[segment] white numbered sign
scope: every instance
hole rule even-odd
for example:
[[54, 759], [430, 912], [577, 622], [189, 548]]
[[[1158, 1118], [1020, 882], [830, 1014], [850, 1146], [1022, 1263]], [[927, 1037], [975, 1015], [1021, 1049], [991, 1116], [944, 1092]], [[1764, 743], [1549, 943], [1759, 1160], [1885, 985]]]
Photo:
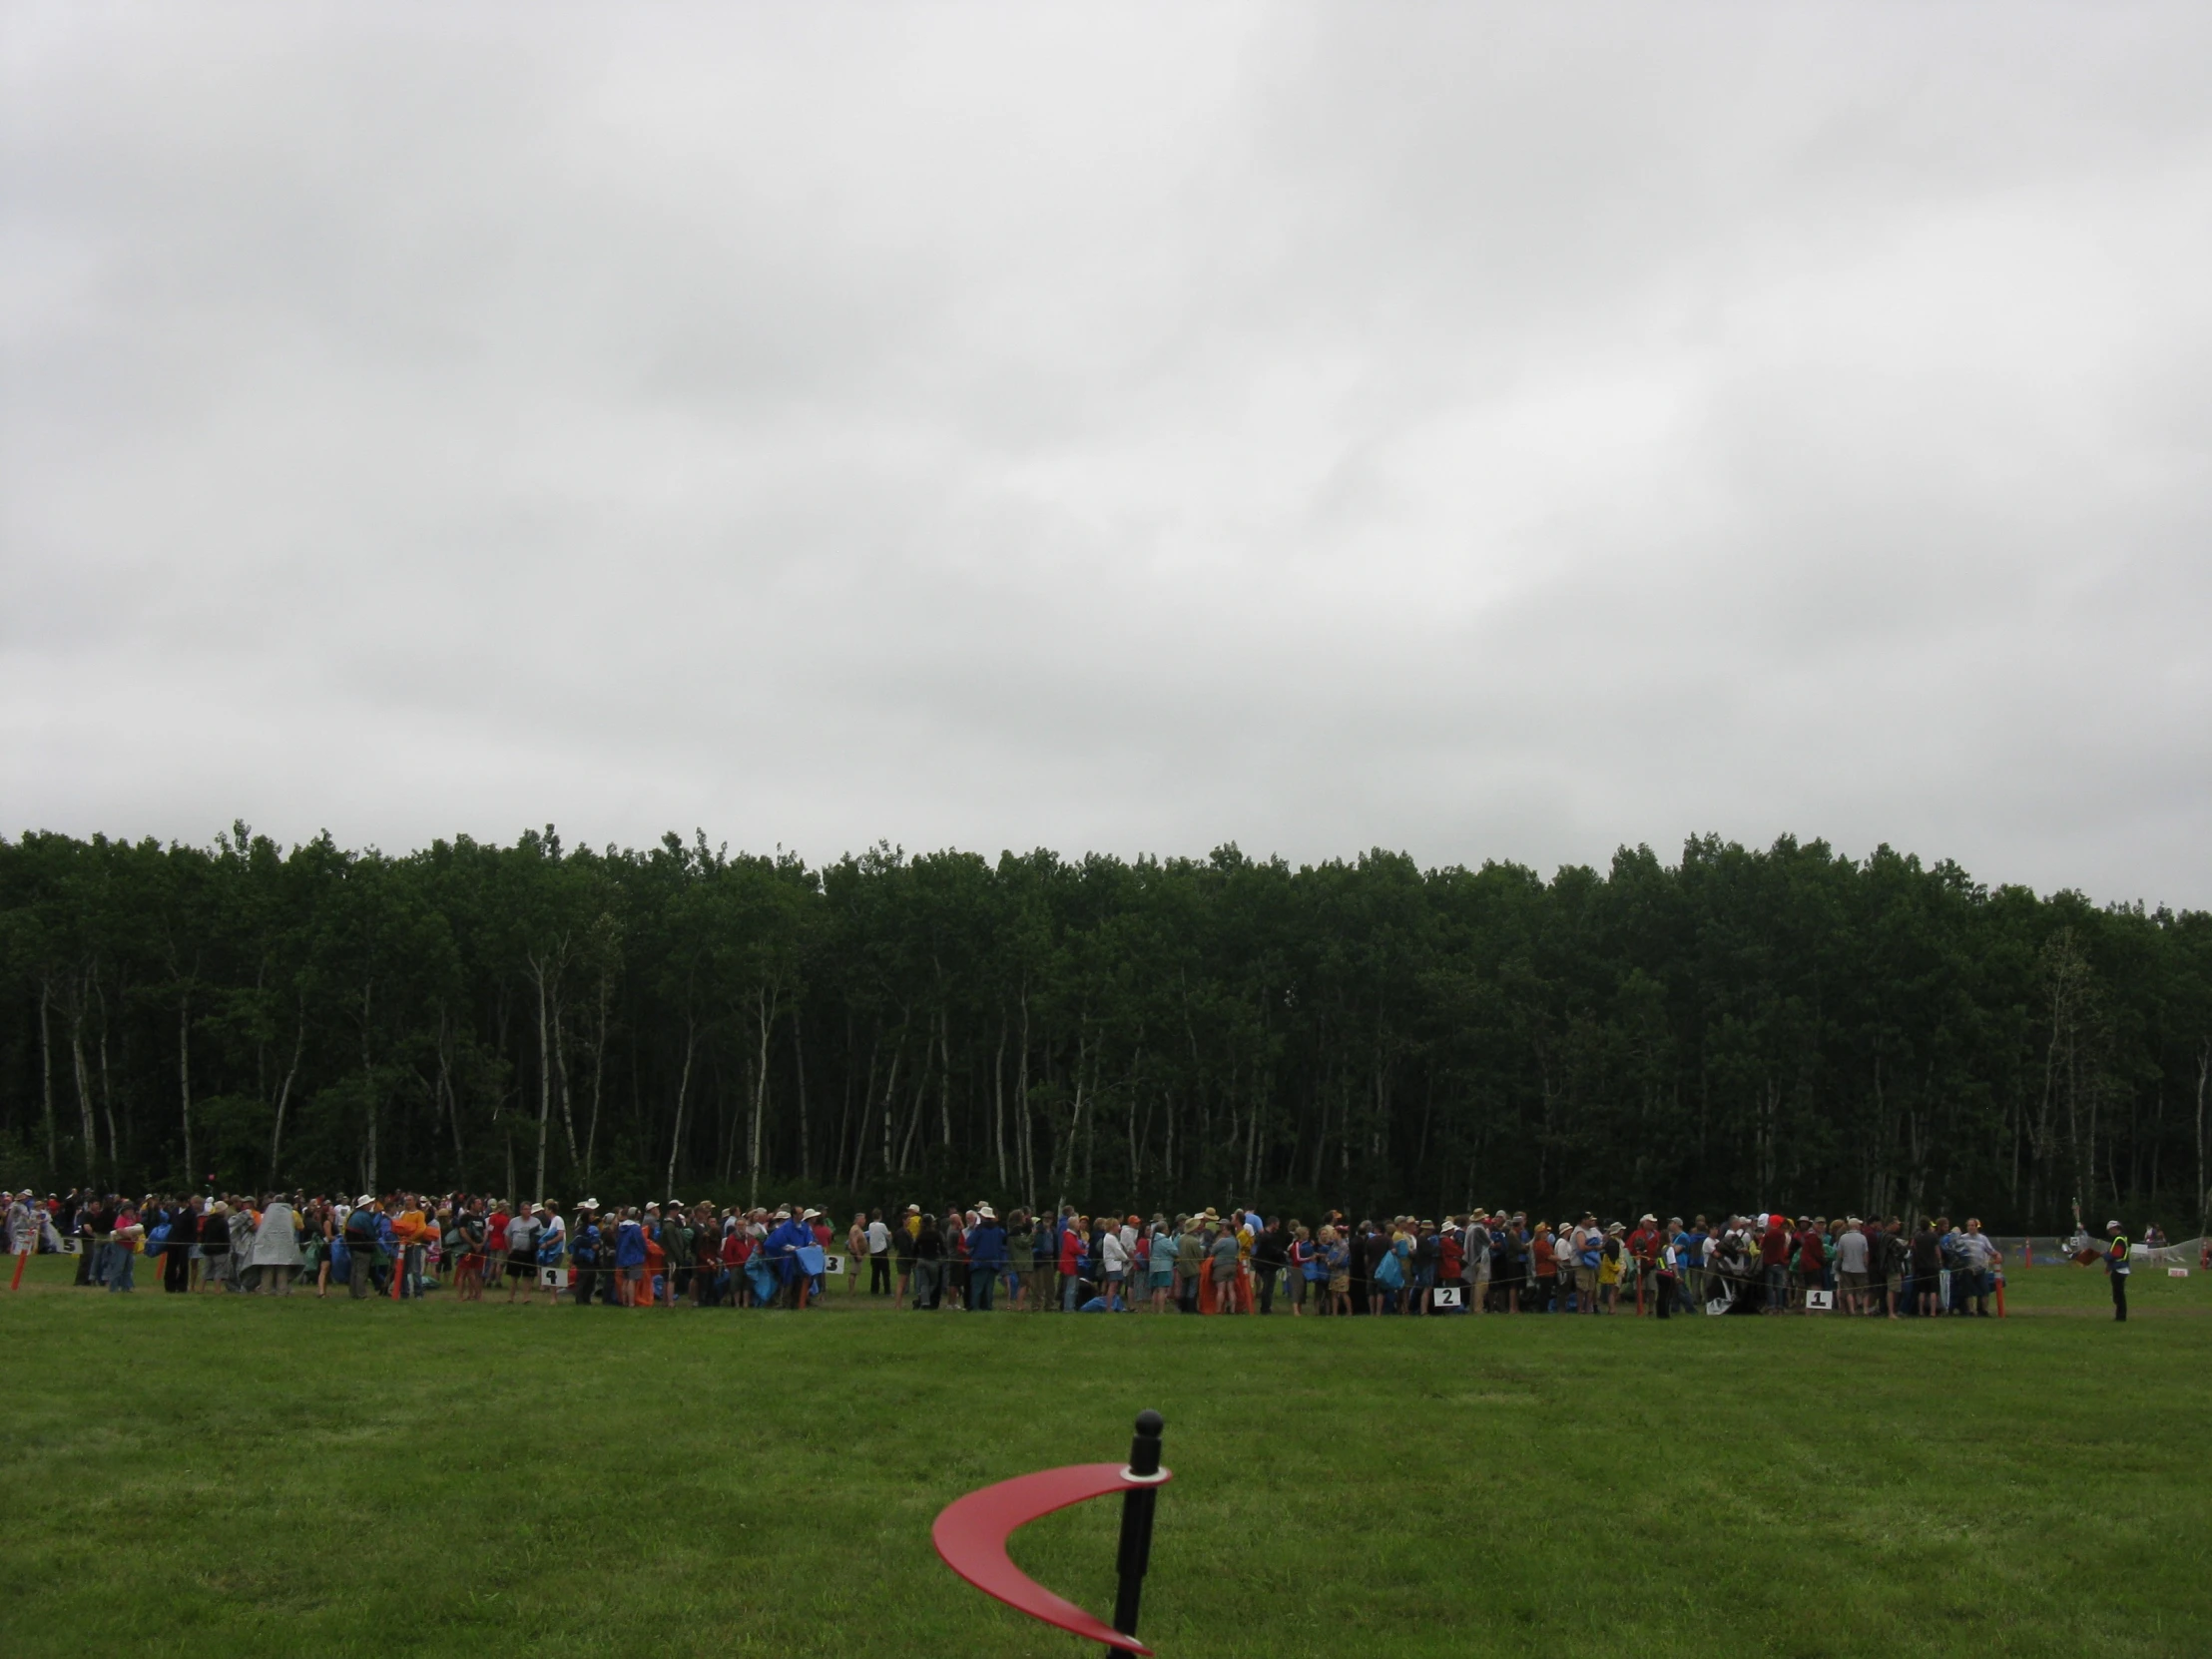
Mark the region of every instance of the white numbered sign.
[[1433, 1305], [1440, 1309], [1456, 1309], [1462, 1306], [1462, 1288], [1453, 1286], [1438, 1286], [1433, 1293]]
[[1834, 1293], [1824, 1290], [1813, 1290], [1807, 1292], [1806, 1305], [1808, 1311], [1832, 1311], [1834, 1304]]

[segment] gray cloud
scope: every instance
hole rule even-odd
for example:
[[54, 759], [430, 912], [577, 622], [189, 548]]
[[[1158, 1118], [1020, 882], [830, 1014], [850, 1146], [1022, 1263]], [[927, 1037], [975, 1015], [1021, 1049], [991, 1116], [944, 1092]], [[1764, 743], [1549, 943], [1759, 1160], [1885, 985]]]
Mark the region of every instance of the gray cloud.
[[576, 838], [640, 841], [669, 827], [824, 856], [866, 842], [1198, 851], [1226, 838], [1305, 859], [1387, 843], [1429, 860], [1602, 860], [1615, 843], [1791, 832], [1955, 856], [1986, 878], [2212, 904], [2212, 559], [2208, 559], [2212, 229], [2211, 23], [2201, 7], [1690, 10], [844, 8], [89, 8], [7, 10], [0, 217], [0, 816], [16, 826], [202, 838], [240, 813], [275, 833], [405, 844], [556, 820]]

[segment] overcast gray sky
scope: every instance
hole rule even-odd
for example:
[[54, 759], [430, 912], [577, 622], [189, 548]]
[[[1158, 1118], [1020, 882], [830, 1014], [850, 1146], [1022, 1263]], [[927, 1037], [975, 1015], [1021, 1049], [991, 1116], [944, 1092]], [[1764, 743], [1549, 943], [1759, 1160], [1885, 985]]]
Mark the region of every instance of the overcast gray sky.
[[1387, 844], [1427, 861], [1603, 861], [1616, 844], [1787, 833], [1957, 857], [1982, 879], [2212, 905], [2212, 7], [795, 6], [39, 6], [5, 3], [0, 224], [0, 826], [205, 839], [240, 815], [272, 834], [400, 847], [556, 821], [571, 840], [639, 842], [670, 829], [821, 859], [866, 843], [1200, 853], [1225, 839], [1301, 861]]

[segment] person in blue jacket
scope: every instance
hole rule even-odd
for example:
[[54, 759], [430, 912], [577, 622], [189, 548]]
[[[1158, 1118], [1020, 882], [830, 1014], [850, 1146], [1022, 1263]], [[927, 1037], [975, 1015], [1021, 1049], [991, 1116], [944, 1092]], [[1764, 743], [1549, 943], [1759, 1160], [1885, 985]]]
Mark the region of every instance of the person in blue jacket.
[[800, 1277], [797, 1254], [800, 1249], [815, 1242], [812, 1234], [788, 1208], [777, 1211], [777, 1225], [768, 1235], [766, 1247], [781, 1287], [789, 1294]]
[[616, 1234], [615, 1261], [619, 1306], [634, 1307], [638, 1288], [644, 1282], [647, 1259], [646, 1241], [643, 1228], [634, 1211], [625, 1209], [622, 1213]]
[[587, 1199], [579, 1209], [570, 1244], [572, 1305], [580, 1307], [589, 1306], [593, 1297], [602, 1243], [594, 1202]]
[[1006, 1235], [991, 1207], [986, 1204], [979, 1207], [977, 1223], [966, 1232], [969, 1267], [969, 1307], [974, 1310], [992, 1309], [995, 1284], [1005, 1261]]

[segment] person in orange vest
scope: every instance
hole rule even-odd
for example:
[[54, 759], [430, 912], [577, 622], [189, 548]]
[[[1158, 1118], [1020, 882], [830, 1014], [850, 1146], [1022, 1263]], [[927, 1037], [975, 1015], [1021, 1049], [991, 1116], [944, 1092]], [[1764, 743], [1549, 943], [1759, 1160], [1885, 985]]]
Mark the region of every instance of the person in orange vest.
[[2110, 1283], [2116, 1322], [2125, 1323], [2127, 1316], [2126, 1290], [2130, 1273], [2129, 1242], [2121, 1231], [2121, 1224], [2116, 1220], [2107, 1223], [2107, 1241], [2103, 1260]]

